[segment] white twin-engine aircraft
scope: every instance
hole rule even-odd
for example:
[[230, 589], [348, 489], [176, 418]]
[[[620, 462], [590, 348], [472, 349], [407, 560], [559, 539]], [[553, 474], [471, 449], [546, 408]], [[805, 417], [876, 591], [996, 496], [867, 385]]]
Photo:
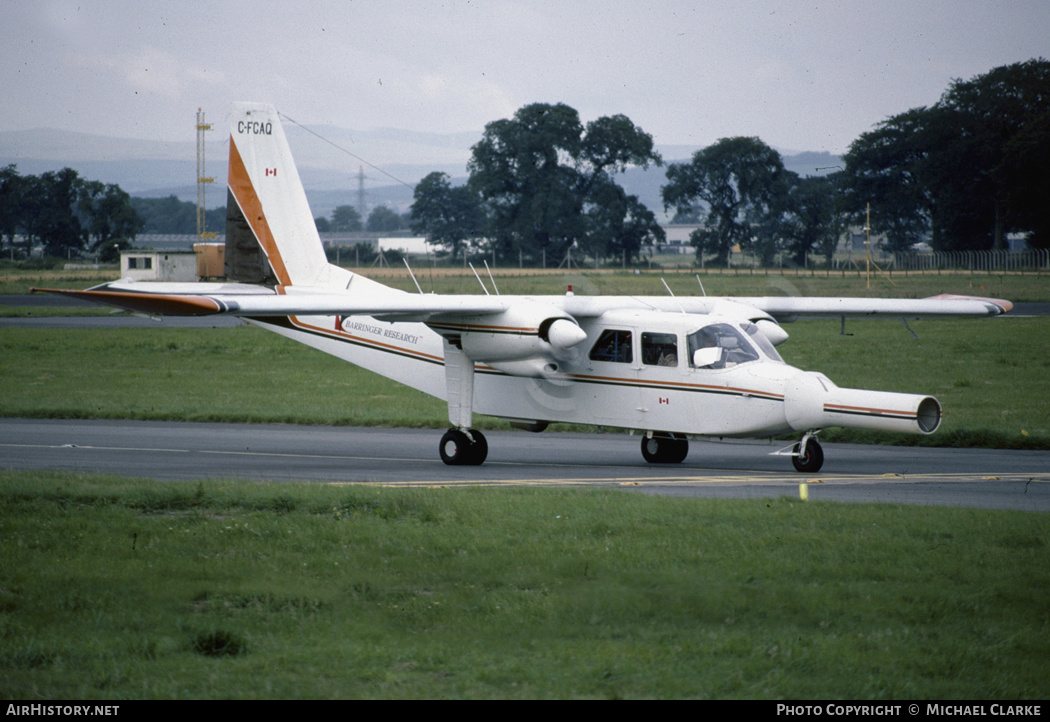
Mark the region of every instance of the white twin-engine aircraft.
[[509, 419], [517, 427], [539, 432], [553, 421], [641, 430], [641, 454], [650, 463], [677, 463], [686, 459], [689, 436], [765, 438], [799, 432], [801, 441], [777, 453], [790, 456], [797, 470], [812, 474], [823, 464], [823, 452], [815, 437], [820, 429], [837, 426], [930, 434], [940, 425], [941, 405], [931, 396], [839, 388], [823, 374], [799, 370], [785, 363], [774, 347], [788, 338], [779, 323], [805, 316], [994, 316], [1011, 310], [1010, 302], [982, 298], [941, 296], [920, 300], [856, 298], [718, 297], [501, 296], [417, 294], [396, 290], [328, 263], [276, 110], [267, 104], [237, 103], [231, 114], [225, 269], [228, 283], [113, 282], [84, 291], [54, 291], [151, 315], [233, 315], [447, 401], [451, 428], [440, 441], [440, 456], [447, 465], [480, 465], [488, 455], [486, 438], [471, 426], [474, 413]]

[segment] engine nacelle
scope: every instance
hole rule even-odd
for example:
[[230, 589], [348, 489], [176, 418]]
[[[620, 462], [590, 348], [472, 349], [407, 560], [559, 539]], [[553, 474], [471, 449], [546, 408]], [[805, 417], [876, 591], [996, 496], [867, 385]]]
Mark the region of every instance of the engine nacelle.
[[795, 430], [804, 431], [828, 427], [844, 427], [926, 434], [933, 433], [939, 425], [941, 417], [941, 407], [934, 397], [901, 393], [839, 388], [822, 373], [802, 372], [787, 384], [784, 402], [787, 421]]
[[758, 319], [755, 324], [759, 330], [770, 343], [774, 346], [778, 346], [789, 338], [788, 333], [778, 324], [775, 321], [767, 319]]
[[586, 333], [578, 326], [573, 318], [560, 309], [541, 303], [516, 304], [500, 314], [442, 316], [428, 321], [429, 326], [459, 346], [471, 360], [491, 365], [513, 375], [542, 376], [556, 370], [558, 360], [564, 360], [573, 355], [575, 347], [587, 338]]
[[739, 320], [745, 320], [753, 322], [761, 333], [773, 346], [777, 346], [788, 339], [788, 334], [770, 314], [750, 304], [727, 298], [722, 298], [713, 303], [710, 310], [711, 314], [724, 316]]

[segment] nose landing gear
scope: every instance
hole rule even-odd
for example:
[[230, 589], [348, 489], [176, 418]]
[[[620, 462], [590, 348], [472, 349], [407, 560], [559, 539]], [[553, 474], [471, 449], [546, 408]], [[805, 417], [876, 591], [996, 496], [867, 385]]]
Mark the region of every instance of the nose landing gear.
[[800, 442], [793, 447], [791, 455], [792, 461], [796, 470], [803, 473], [816, 473], [822, 467], [824, 459], [823, 450], [813, 434], [807, 433]]

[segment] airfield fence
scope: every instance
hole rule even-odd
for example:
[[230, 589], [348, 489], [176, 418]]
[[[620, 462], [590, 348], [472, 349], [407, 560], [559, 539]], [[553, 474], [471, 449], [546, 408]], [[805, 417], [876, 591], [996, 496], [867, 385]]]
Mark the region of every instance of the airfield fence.
[[914, 253], [894, 253], [891, 260], [894, 270], [903, 271], [916, 271], [959, 270], [977, 272], [997, 272], [1050, 271], [1050, 249], [1027, 249], [1016, 251], [969, 251]]
[[[872, 252], [870, 258], [872, 270], [878, 269], [890, 273], [936, 274], [941, 272], [952, 273], [1050, 273], [1050, 249], [1026, 249], [1011, 251], [991, 251], [919, 252], [898, 253]], [[756, 255], [738, 252], [731, 257], [729, 268], [698, 264], [695, 257], [682, 257], [660, 258], [659, 268], [666, 270], [710, 273], [757, 274], [791, 271], [802, 273], [865, 273], [868, 268], [868, 260], [864, 253], [837, 253], [828, 264], [822, 254], [809, 254], [801, 266], [796, 265], [785, 252], [776, 254], [771, 264], [764, 264]], [[650, 267], [657, 266], [650, 260]]]

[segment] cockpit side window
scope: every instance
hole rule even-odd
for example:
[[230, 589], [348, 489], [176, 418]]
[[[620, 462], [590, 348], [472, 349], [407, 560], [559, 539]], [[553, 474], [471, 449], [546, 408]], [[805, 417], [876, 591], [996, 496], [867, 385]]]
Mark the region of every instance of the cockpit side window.
[[591, 350], [589, 356], [590, 360], [620, 363], [631, 363], [633, 359], [632, 332], [626, 330], [606, 329], [601, 334]]
[[642, 332], [642, 363], [648, 365], [667, 366], [672, 367], [678, 365], [677, 336], [671, 333]]
[[706, 326], [688, 336], [689, 359], [692, 366], [696, 350], [713, 347], [723, 349], [720, 358], [717, 362], [706, 365], [705, 368], [724, 368], [751, 361], [757, 360], [759, 355], [738, 329], [731, 325], [722, 323]]

